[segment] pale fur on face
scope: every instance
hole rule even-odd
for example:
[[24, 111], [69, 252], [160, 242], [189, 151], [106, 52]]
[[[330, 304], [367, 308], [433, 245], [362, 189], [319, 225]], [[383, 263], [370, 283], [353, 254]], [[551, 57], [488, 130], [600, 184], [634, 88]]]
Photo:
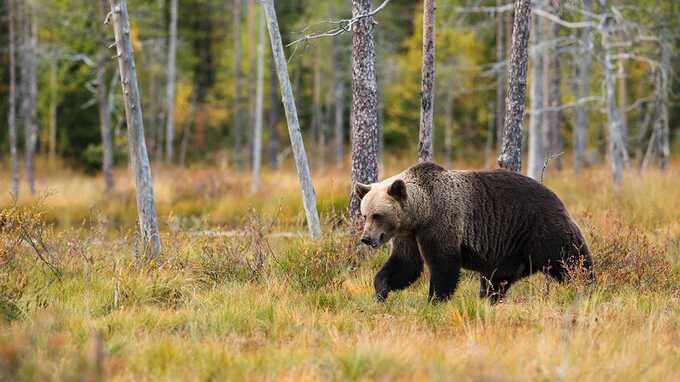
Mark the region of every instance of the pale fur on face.
[[394, 180], [388, 179], [382, 182], [371, 184], [370, 189], [364, 196], [361, 201], [360, 210], [362, 215], [365, 219], [363, 234], [363, 238], [368, 240], [367, 244], [375, 248], [383, 244], [388, 241], [398, 232], [400, 224], [402, 211], [402, 207], [398, 200], [387, 193]]

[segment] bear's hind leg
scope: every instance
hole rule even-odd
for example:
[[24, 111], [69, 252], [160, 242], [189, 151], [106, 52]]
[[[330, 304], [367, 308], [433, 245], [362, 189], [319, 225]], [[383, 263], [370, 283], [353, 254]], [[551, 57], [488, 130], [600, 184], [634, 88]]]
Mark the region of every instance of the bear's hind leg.
[[381, 269], [376, 275], [374, 280], [375, 294], [376, 299], [381, 302], [385, 300], [390, 291], [403, 289], [409, 286], [418, 279], [422, 272], [423, 268], [423, 260], [414, 237], [396, 237], [392, 239], [391, 256]]

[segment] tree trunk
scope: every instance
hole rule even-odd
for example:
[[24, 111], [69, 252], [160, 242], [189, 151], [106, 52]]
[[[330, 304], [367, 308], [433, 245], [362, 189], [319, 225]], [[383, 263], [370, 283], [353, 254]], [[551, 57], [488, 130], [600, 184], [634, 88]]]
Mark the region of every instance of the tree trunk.
[[[352, 186], [349, 209], [351, 229], [356, 230], [362, 225], [360, 210], [360, 200], [354, 189], [357, 182], [364, 183], [372, 183], [378, 180], [378, 150], [379, 142], [376, 64], [376, 57], [373, 37], [374, 21], [372, 17], [365, 17], [353, 24], [352, 43], [352, 87], [351, 138]], [[352, 0], [352, 16], [356, 17], [371, 12], [371, 0]]]
[[435, 22], [435, 0], [424, 0], [423, 19], [423, 51], [422, 74], [422, 92], [421, 101], [418, 158], [420, 162], [431, 161], [433, 156], [433, 124], [434, 102], [435, 59], [435, 36], [434, 32]]
[[[544, 99], [546, 107], [550, 109], [545, 115], [544, 119], [545, 123], [544, 140], [544, 152], [547, 159], [562, 152], [563, 144], [561, 133], [561, 124], [563, 117], [562, 111], [556, 109], [561, 105], [561, 79], [560, 50], [559, 45], [556, 41], [553, 53], [546, 49], [544, 57], [544, 72], [545, 78], [544, 82], [545, 90]], [[560, 25], [556, 23], [546, 24], [546, 35], [549, 40], [558, 40], [560, 32]], [[558, 155], [551, 163], [558, 171], [562, 169], [562, 164], [561, 159]], [[558, 9], [552, 8], [553, 13], [557, 13]]]
[[317, 142], [315, 155], [317, 162], [316, 170], [320, 173], [322, 173], [325, 165], [323, 155], [323, 149], [322, 144], [324, 144], [322, 133], [322, 127], [321, 92], [321, 53], [320, 46], [316, 44], [313, 61], [313, 74], [312, 115], [312, 136]]
[[303, 196], [303, 205], [305, 210], [308, 227], [312, 238], [317, 239], [321, 238], [321, 230], [318, 212], [316, 206], [316, 199], [308, 163], [298, 119], [297, 111], [290, 81], [288, 74], [287, 63], [283, 47], [273, 0], [262, 0], [262, 5], [266, 17], [269, 34], [277, 71], [292, 147]]
[[276, 75], [276, 68], [273, 56], [269, 59], [270, 81], [270, 100], [269, 119], [268, 123], [269, 127], [268, 148], [268, 154], [270, 167], [274, 169], [278, 168], [279, 164], [278, 162], [279, 142], [278, 132], [277, 128], [279, 120], [279, 106], [281, 101], [276, 89], [278, 85]]
[[605, 56], [604, 61], [605, 87], [607, 108], [608, 126], [607, 133], [609, 158], [612, 169], [612, 174], [615, 186], [621, 185], [622, 177], [623, 167], [627, 157], [626, 147], [623, 143], [621, 132], [621, 124], [620, 115], [617, 107], [615, 87], [616, 87], [616, 80], [614, 72], [614, 66], [610, 44], [613, 16], [609, 10], [607, 10], [606, 0], [600, 0], [601, 7], [606, 12], [603, 16], [602, 28], [601, 33]]
[[342, 56], [338, 39], [334, 38], [332, 41], [333, 57], [333, 84], [334, 112], [334, 135], [336, 168], [341, 168], [344, 161], [344, 93], [345, 89], [343, 73]]
[[659, 110], [655, 125], [658, 125], [659, 137], [659, 145], [660, 159], [659, 166], [662, 171], [667, 169], [670, 156], [670, 132], [668, 106], [669, 102], [668, 97], [670, 90], [670, 78], [672, 71], [671, 57], [672, 49], [672, 44], [663, 37], [660, 42], [661, 58], [661, 65], [659, 69], [660, 81], [660, 99]]
[[507, 92], [502, 151], [498, 159], [499, 167], [517, 172], [521, 171], [522, 126], [524, 115], [528, 57], [528, 43], [530, 32], [530, 13], [531, 7], [530, 0], [517, 0], [515, 6], [512, 45], [508, 70]]
[[[540, 16], [533, 15], [533, 32], [531, 36], [532, 49], [531, 56], [531, 63], [530, 106], [532, 112], [530, 116], [529, 129], [527, 176], [539, 181], [545, 159], [545, 154], [546, 148], [543, 136], [545, 126], [544, 122], [546, 113], [542, 111], [545, 102], [544, 99], [544, 59], [547, 59], [542, 50], [546, 48], [538, 49], [543, 39], [543, 26], [544, 22]], [[543, 6], [543, 1], [536, 3], [537, 8]]]
[[234, 105], [233, 109], [234, 115], [234, 128], [233, 132], [234, 136], [234, 158], [237, 169], [241, 171], [243, 167], [242, 144], [243, 140], [242, 121], [242, 80], [241, 63], [242, 59], [241, 38], [241, 18], [242, 0], [234, 0], [233, 7], [233, 24], [234, 54], [234, 80], [235, 86]]
[[102, 168], [105, 180], [106, 192], [112, 191], [114, 187], [113, 171], [113, 148], [111, 130], [111, 121], [108, 97], [108, 93], [105, 80], [106, 64], [110, 57], [105, 50], [100, 56], [97, 62], [97, 76], [96, 74], [98, 104], [100, 124], [100, 128], [102, 147]]
[[23, 105], [25, 156], [26, 175], [30, 193], [35, 194], [35, 154], [37, 142], [38, 129], [37, 124], [37, 77], [36, 64], [37, 42], [37, 31], [34, 14], [32, 7], [28, 2], [23, 5], [24, 12], [23, 23], [23, 63], [22, 80], [25, 92], [24, 96]]
[[191, 128], [194, 121], [195, 116], [197, 107], [198, 99], [197, 95], [198, 94], [194, 93], [191, 98], [189, 114], [185, 123], [184, 127], [182, 131], [182, 140], [180, 144], [180, 154], [179, 163], [180, 167], [185, 167], [186, 162], [186, 158], [188, 147], [189, 141], [191, 137]]
[[249, 62], [248, 67], [247, 83], [248, 95], [248, 108], [247, 143], [249, 163], [252, 164], [254, 143], [254, 128], [256, 116], [256, 67], [257, 63], [256, 50], [256, 15], [255, 0], [247, 0], [246, 19], [247, 17], [247, 58]]
[[[501, 147], [505, 108], [505, 77], [507, 62], [502, 69], [498, 70], [496, 78], [496, 100], [495, 121], [497, 153], [500, 153]], [[505, 50], [506, 39], [505, 36], [505, 17], [504, 13], [498, 12], [496, 15], [496, 60], [498, 63], [502, 62], [506, 59]], [[503, 6], [504, 0], [496, 0], [497, 7]]]
[[130, 34], [129, 16], [125, 0], [109, 0], [117, 49], [117, 54], [125, 107], [129, 144], [134, 172], [135, 172], [136, 198], [141, 237], [144, 245], [143, 255], [155, 258], [160, 257], [161, 244], [154, 197], [150, 166], [145, 142], [143, 121], [137, 77]]
[[258, 25], [257, 62], [256, 104], [256, 114], [253, 139], [253, 155], [251, 192], [257, 192], [260, 188], [260, 179], [262, 156], [262, 145], [263, 125], [264, 109], [263, 111], [264, 95], [264, 21], [263, 19], [264, 15], [260, 15], [260, 19]]
[[628, 138], [629, 140], [627, 117], [626, 107], [627, 99], [626, 72], [625, 72], [624, 59], [619, 59], [617, 64], [618, 64], [617, 70], [618, 84], [618, 106], [620, 115], [621, 123], [621, 135], [625, 146], [628, 147]]
[[19, 171], [19, 162], [17, 150], [16, 108], [16, 49], [15, 26], [15, 5], [14, 0], [8, 0], [8, 8], [9, 66], [10, 86], [8, 99], [9, 103], [8, 118], [8, 126], [9, 130], [8, 134], [10, 149], [10, 161], [12, 184], [11, 192], [14, 199], [18, 199], [19, 195], [20, 178]]
[[50, 94], [49, 117], [48, 155], [50, 166], [54, 166], [56, 159], [57, 120], [58, 92], [58, 61], [56, 57], [50, 61]]
[[[583, 30], [583, 43], [585, 46], [581, 51], [578, 65], [578, 78], [577, 82], [578, 90], [577, 96], [579, 100], [587, 97], [590, 93], [590, 82], [592, 66], [592, 58], [593, 42], [592, 31], [589, 27]], [[587, 143], [588, 117], [587, 108], [586, 104], [581, 104], [576, 107], [576, 114], [573, 134], [574, 146], [574, 166], [576, 173], [580, 172], [581, 168], [585, 165], [584, 160]], [[591, 11], [591, 0], [583, 0], [584, 17], [584, 21], [589, 21], [590, 17], [588, 15]]]
[[169, 37], [168, 60], [167, 74], [166, 107], [166, 160], [168, 163], [172, 163], [174, 155], [174, 139], [175, 131], [174, 127], [175, 111], [176, 72], [176, 59], [178, 4], [178, 0], [170, 0], [170, 24]]

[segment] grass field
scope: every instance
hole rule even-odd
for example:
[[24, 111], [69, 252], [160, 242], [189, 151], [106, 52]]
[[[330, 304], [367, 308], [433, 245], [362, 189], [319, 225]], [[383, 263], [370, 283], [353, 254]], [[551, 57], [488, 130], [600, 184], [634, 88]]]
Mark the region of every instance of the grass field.
[[[102, 180], [63, 170], [39, 172], [39, 195], [12, 203], [6, 181], [0, 184], [0, 380], [303, 380], [562, 380], [581, 381], [680, 380], [680, 163], [676, 162], [668, 172], [630, 173], [619, 191], [613, 191], [607, 168], [593, 168], [578, 176], [570, 170], [548, 174], [547, 183], [563, 200], [584, 231], [595, 258], [598, 281], [592, 288], [578, 282], [561, 286], [538, 274], [515, 285], [504, 303], [493, 306], [479, 299], [477, 275], [466, 273], [452, 301], [434, 306], [427, 302], [427, 275], [411, 288], [379, 304], [373, 300], [372, 277], [387, 257], [387, 249], [364, 253], [343, 230], [342, 218], [347, 202], [348, 181], [346, 171], [329, 170], [314, 179], [325, 231], [323, 241], [307, 240], [296, 177], [291, 170], [265, 173], [263, 192], [251, 195], [247, 178], [219, 168], [160, 169], [155, 184], [164, 250], [161, 266], [134, 261], [136, 247], [134, 194], [124, 168], [117, 170], [117, 192], [107, 197]], [[400, 163], [388, 163], [386, 174], [398, 171]]]

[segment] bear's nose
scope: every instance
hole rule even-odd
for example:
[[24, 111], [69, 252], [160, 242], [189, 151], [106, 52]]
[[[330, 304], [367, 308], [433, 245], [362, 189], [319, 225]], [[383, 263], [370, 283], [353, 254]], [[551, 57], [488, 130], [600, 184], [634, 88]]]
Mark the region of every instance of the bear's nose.
[[372, 241], [369, 236], [363, 236], [361, 240], [361, 242], [367, 245], [371, 245]]

